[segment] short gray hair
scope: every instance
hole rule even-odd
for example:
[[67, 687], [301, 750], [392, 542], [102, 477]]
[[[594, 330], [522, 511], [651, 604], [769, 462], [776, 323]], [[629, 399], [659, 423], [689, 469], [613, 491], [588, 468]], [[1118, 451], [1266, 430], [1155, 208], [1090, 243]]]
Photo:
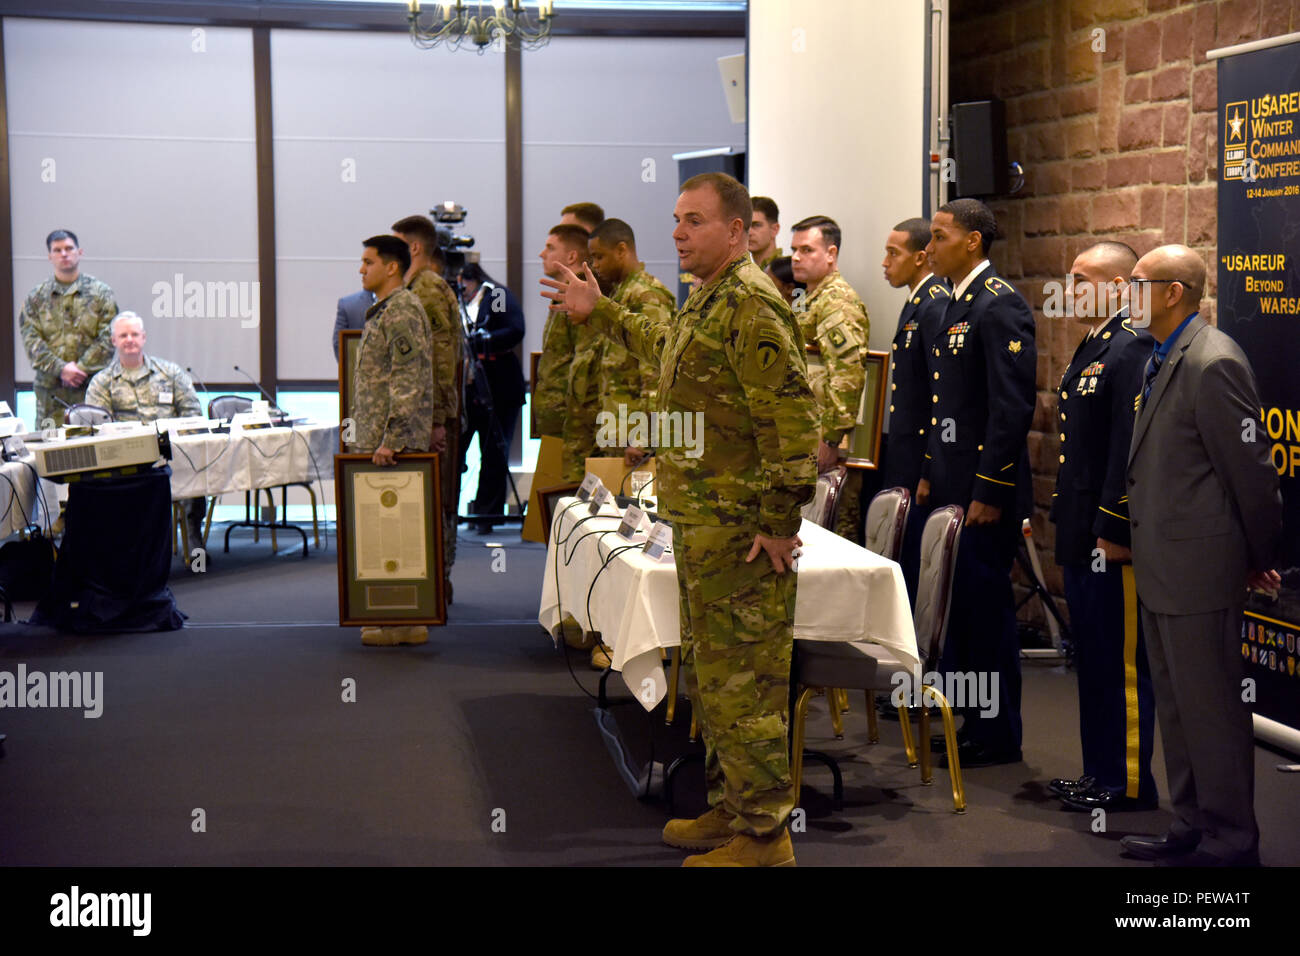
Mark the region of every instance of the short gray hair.
[[142, 317], [130, 310], [118, 312], [111, 321], [110, 326], [110, 336], [115, 334], [120, 320], [127, 319], [134, 319], [139, 321], [143, 331], [144, 323]]

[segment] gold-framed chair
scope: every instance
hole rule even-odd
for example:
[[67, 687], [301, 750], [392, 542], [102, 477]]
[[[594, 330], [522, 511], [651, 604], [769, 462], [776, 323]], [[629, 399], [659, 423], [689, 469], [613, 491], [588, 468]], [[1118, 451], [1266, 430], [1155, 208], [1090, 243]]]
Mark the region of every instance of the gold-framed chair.
[[[920, 766], [923, 786], [933, 784], [930, 754], [930, 700], [939, 707], [943, 724], [955, 813], [965, 813], [966, 805], [958, 758], [955, 726], [950, 706], [938, 688], [916, 683], [918, 678], [885, 647], [865, 642], [825, 642], [796, 640], [799, 685], [793, 718], [792, 771], [797, 801], [801, 786], [806, 717], [809, 701], [816, 691], [839, 687], [865, 691], [868, 713], [874, 712], [874, 694], [881, 691], [899, 693], [898, 674], [907, 675], [902, 687], [913, 687], [913, 698], [919, 697], [921, 710], [919, 751], [913, 740], [906, 698], [898, 705], [905, 753], [910, 767]], [[933, 669], [941, 655], [946, 635], [951, 600], [952, 582], [964, 514], [962, 507], [951, 505], [936, 509], [927, 520], [922, 535], [920, 572], [914, 614], [922, 674]]]

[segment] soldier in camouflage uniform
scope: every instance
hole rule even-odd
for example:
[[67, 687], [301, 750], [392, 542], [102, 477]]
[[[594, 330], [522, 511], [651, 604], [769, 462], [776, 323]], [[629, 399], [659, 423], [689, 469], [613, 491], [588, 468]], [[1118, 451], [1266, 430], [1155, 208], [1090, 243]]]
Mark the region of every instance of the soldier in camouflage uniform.
[[[396, 465], [396, 454], [403, 451], [428, 451], [431, 442], [434, 405], [432, 338], [428, 317], [418, 296], [402, 286], [411, 261], [407, 243], [394, 236], [376, 236], [366, 240], [361, 269], [364, 287], [376, 295], [376, 303], [369, 308], [358, 352], [353, 388], [354, 440], [349, 450], [371, 454], [375, 466]], [[361, 643], [371, 645], [417, 644], [427, 642], [427, 629], [423, 627], [363, 627]]]
[[[167, 360], [146, 355], [143, 350], [146, 339], [143, 321], [135, 312], [125, 311], [117, 314], [110, 324], [111, 343], [116, 351], [113, 361], [90, 380], [85, 393], [85, 402], [106, 409], [116, 421], [154, 422], [158, 419], [203, 416], [203, 410], [188, 374], [178, 365]], [[203, 542], [203, 519], [207, 503], [206, 498], [193, 498], [188, 505], [188, 527], [190, 540]]]
[[808, 385], [802, 336], [789, 310], [748, 254], [746, 237], [752, 207], [745, 188], [729, 176], [710, 172], [686, 181], [677, 202], [675, 238], [682, 268], [704, 278], [675, 319], [631, 312], [599, 294], [595, 280], [544, 281], [576, 322], [584, 319], [646, 361], [659, 362], [658, 411], [703, 416], [704, 442], [700, 458], [674, 447], [658, 449], [659, 508], [672, 522], [680, 593], [682, 654], [690, 696], [705, 739], [710, 811], [697, 820], [670, 820], [663, 837], [670, 845], [714, 851], [687, 859], [687, 865], [792, 865], [794, 858], [786, 823], [796, 801], [788, 761], [789, 672], [792, 649], [800, 507], [814, 494], [817, 404]]
[[[792, 226], [792, 265], [795, 277], [809, 287], [801, 309], [795, 310], [806, 340], [819, 346], [821, 365], [810, 369], [810, 382], [821, 409], [821, 440], [818, 453], [819, 472], [836, 467], [839, 442], [856, 426], [865, 380], [865, 364], [868, 350], [869, 318], [864, 303], [836, 268], [842, 233], [837, 224], [827, 217], [814, 215]], [[834, 532], [860, 545], [862, 472], [850, 469], [840, 492], [841, 502]]]
[[112, 290], [103, 282], [78, 272], [82, 253], [75, 234], [65, 230], [56, 230], [47, 237], [47, 250], [56, 275], [39, 285], [28, 295], [19, 317], [21, 335], [34, 372], [37, 427], [62, 425], [66, 408], [60, 401], [69, 405], [84, 401], [85, 387], [89, 378], [106, 366], [112, 353], [109, 324], [118, 311]]
[[[563, 312], [548, 314], [532, 397], [540, 434], [560, 438], [563, 444], [561, 473], [564, 481], [581, 481], [585, 473], [585, 460], [597, 453], [595, 441], [595, 418], [601, 407], [593, 367], [599, 356], [601, 337], [590, 326], [573, 326]], [[587, 262], [588, 231], [580, 225], [560, 224], [551, 229], [545, 246], [540, 253], [544, 274], [554, 279], [561, 278], [560, 264], [576, 272]]]
[[776, 239], [780, 229], [779, 220], [779, 211], [776, 203], [770, 197], [754, 196], [752, 200], [752, 219], [748, 239], [748, 247], [752, 257], [761, 270], [766, 270], [772, 261], [783, 256], [783, 251], [776, 244]]
[[443, 262], [438, 251], [436, 228], [427, 217], [415, 215], [399, 220], [391, 228], [407, 244], [411, 254], [411, 265], [406, 275], [406, 288], [420, 299], [430, 327], [433, 369], [433, 401], [431, 449], [440, 454], [441, 507], [443, 521], [444, 589], [449, 604], [453, 600], [451, 570], [455, 560], [458, 526], [458, 443], [460, 427], [460, 399], [458, 374], [463, 356], [463, 329], [458, 298], [442, 275]]
[[[647, 314], [659, 325], [671, 320], [676, 304], [673, 294], [656, 278], [647, 272], [637, 256], [633, 229], [620, 219], [606, 219], [591, 234], [589, 245], [592, 266], [598, 280], [611, 290], [608, 297], [629, 312]], [[659, 370], [656, 362], [642, 360], [614, 341], [605, 338], [600, 359], [598, 383], [603, 412], [615, 421], [628, 420], [634, 411], [647, 416], [656, 408], [655, 397]], [[628, 452], [639, 457], [639, 450], [632, 448]]]

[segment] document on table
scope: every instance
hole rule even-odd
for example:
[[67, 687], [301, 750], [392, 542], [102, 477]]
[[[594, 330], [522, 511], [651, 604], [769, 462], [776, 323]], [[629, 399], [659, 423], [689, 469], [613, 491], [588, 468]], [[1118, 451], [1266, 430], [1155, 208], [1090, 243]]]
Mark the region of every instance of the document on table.
[[354, 475], [352, 540], [358, 580], [395, 579], [414, 579], [427, 577], [425, 538], [426, 527], [424, 477], [422, 473], [404, 471], [386, 475], [360, 471]]

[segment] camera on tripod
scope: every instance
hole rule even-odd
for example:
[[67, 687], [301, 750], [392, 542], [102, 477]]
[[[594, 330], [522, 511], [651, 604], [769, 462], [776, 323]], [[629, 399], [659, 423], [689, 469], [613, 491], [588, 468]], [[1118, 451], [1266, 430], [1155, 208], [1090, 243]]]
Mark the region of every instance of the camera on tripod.
[[475, 243], [475, 238], [468, 234], [457, 234], [451, 227], [463, 223], [467, 217], [467, 211], [460, 204], [453, 201], [445, 201], [430, 209], [430, 214], [436, 225], [438, 247], [445, 261], [445, 269], [444, 278], [455, 287], [460, 273], [467, 262], [477, 261], [479, 254], [467, 252]]

